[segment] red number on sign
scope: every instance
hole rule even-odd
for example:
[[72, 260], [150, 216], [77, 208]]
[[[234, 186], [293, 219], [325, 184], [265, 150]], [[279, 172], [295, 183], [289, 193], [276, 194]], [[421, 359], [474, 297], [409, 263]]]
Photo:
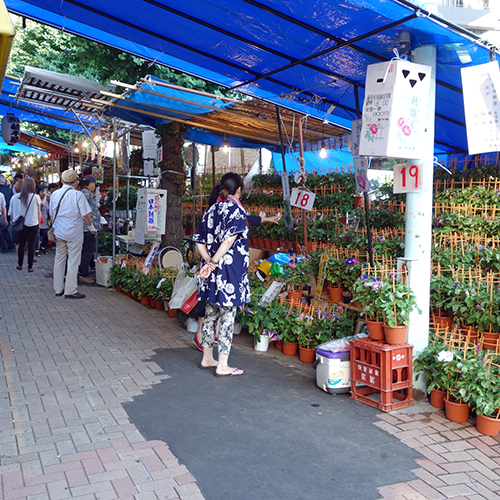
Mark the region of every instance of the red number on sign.
[[418, 188], [418, 176], [419, 170], [417, 166], [416, 165], [412, 165], [409, 170], [409, 175], [415, 179], [415, 188]]
[[401, 169], [402, 181], [402, 186], [403, 188], [406, 187], [406, 167], [404, 167]]
[[303, 207], [307, 206], [309, 198], [309, 194], [307, 193], [305, 193], [300, 203], [302, 207]]
[[296, 202], [295, 200], [295, 205], [297, 205], [299, 201], [299, 199], [302, 193], [299, 191], [297, 197]]

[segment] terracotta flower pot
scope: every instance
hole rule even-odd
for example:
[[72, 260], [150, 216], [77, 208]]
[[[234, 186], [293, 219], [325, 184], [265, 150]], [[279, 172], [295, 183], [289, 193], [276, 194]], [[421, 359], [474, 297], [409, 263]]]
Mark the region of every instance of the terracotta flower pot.
[[435, 315], [434, 318], [436, 327], [438, 327], [444, 329], [448, 329], [448, 331], [451, 331], [452, 329], [453, 320], [453, 316], [439, 316]]
[[168, 313], [169, 317], [173, 318], [177, 318], [178, 316], [178, 314], [176, 310], [174, 309], [170, 309], [168, 306]]
[[364, 210], [364, 197], [362, 196], [354, 196], [353, 204], [354, 208], [363, 208]]
[[278, 250], [280, 246], [279, 240], [271, 240], [271, 246], [273, 250]]
[[298, 347], [299, 351], [299, 360], [305, 363], [310, 363], [314, 362], [316, 349], [306, 348], [300, 346]]
[[445, 407], [446, 417], [451, 421], [458, 423], [462, 423], [468, 420], [469, 412], [469, 406], [465, 403], [457, 403], [444, 399]]
[[156, 301], [155, 305], [157, 310], [164, 310], [164, 306], [162, 301]]
[[265, 246], [264, 239], [262, 238], [257, 238], [257, 246], [261, 248], [265, 248]]
[[479, 336], [478, 329], [472, 326], [467, 325], [462, 322], [461, 321], [460, 326], [462, 333], [462, 335], [469, 338], [469, 341], [476, 344], [478, 342]]
[[151, 308], [156, 309], [156, 299], [152, 298], [154, 297], [149, 297], [149, 304]]
[[115, 284], [115, 288], [117, 292], [121, 292], [122, 290], [121, 285], [122, 284], [119, 283]]
[[284, 355], [291, 356], [295, 356], [297, 352], [298, 348], [298, 344], [295, 342], [283, 342], [283, 347], [282, 351]]
[[275, 346], [277, 350], [282, 351], [283, 347], [283, 342], [281, 340], [277, 340], [276, 342], [275, 340]]
[[267, 238], [265, 238], [264, 241], [264, 245], [266, 249], [272, 249], [272, 247], [271, 240], [270, 240]]
[[497, 436], [500, 432], [500, 419], [497, 419], [483, 415], [478, 414], [476, 417], [476, 427], [479, 432], [487, 436]]
[[490, 349], [495, 350], [496, 346], [497, 346], [497, 342], [500, 336], [500, 333], [496, 332], [493, 332], [483, 331], [480, 336], [481, 340], [481, 349]]
[[141, 305], [148, 306], [149, 304], [149, 297], [146, 296], [141, 298], [140, 303]]
[[367, 327], [369, 336], [372, 340], [377, 341], [384, 341], [385, 337], [384, 332], [384, 325], [382, 321], [374, 321], [366, 320]]
[[430, 404], [434, 407], [441, 409], [445, 409], [445, 404], [444, 400], [446, 395], [446, 391], [444, 391], [437, 389], [435, 389], [431, 391], [430, 396]]
[[137, 301], [138, 299], [138, 295], [136, 294], [131, 294], [131, 297], [132, 299]]
[[331, 301], [341, 302], [342, 300], [343, 288], [341, 287], [333, 287], [329, 286], [327, 290]]
[[288, 294], [289, 299], [291, 303], [300, 303], [302, 296], [302, 292], [300, 291], [289, 291]]
[[406, 344], [407, 332], [408, 326], [402, 326], [390, 327], [384, 323], [384, 331], [385, 339], [386, 343], [393, 345], [402, 344]]

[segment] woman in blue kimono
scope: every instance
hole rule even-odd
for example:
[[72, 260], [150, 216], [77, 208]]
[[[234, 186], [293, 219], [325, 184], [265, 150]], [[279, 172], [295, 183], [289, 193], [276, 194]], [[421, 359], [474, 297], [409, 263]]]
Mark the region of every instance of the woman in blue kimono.
[[[250, 293], [248, 275], [249, 258], [247, 217], [240, 200], [244, 183], [240, 176], [234, 173], [229, 173], [223, 176], [219, 185], [220, 190], [217, 202], [206, 211], [196, 233], [193, 237], [202, 258], [205, 262], [199, 273], [198, 300], [206, 301], [206, 308], [202, 331], [203, 357], [199, 368], [215, 368], [214, 372], [215, 376], [228, 376], [243, 375], [243, 370], [228, 365], [228, 361], [233, 334], [236, 307], [250, 302]], [[213, 358], [213, 348], [217, 323], [220, 317], [220, 327], [218, 335], [218, 361]]]

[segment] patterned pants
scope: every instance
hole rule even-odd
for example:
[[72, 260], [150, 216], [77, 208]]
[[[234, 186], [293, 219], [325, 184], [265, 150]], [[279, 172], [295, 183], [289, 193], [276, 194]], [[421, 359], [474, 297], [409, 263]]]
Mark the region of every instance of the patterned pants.
[[218, 354], [229, 355], [233, 336], [236, 311], [236, 306], [221, 306], [207, 302], [202, 328], [202, 344], [204, 348], [212, 348], [216, 333], [217, 322], [220, 317], [220, 323], [218, 337]]

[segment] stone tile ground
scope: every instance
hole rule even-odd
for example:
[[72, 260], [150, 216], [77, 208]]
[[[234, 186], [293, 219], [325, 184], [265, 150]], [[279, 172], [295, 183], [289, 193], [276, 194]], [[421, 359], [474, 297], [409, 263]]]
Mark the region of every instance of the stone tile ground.
[[[88, 297], [81, 301], [54, 297], [51, 280], [53, 258], [53, 253], [40, 257], [32, 274], [15, 270], [16, 254], [0, 255], [0, 388], [0, 500], [117, 499], [153, 500], [158, 499], [202, 500], [203, 496], [189, 471], [171, 452], [166, 442], [146, 441], [130, 422], [121, 404], [167, 377], [156, 364], [148, 361], [156, 349], [190, 346], [192, 335], [163, 312], [146, 308], [120, 294], [95, 286], [80, 287]], [[410, 500], [450, 498], [491, 499], [500, 498], [500, 445], [497, 440], [478, 435], [472, 423], [454, 425], [438, 412], [426, 414], [380, 414], [376, 424], [422, 454], [415, 464], [415, 480], [403, 484], [387, 485], [379, 490], [381, 498]], [[314, 369], [271, 350], [268, 354], [279, 364], [293, 365], [298, 375], [314, 378]], [[252, 349], [250, 340], [240, 336], [237, 340], [239, 349]]]

